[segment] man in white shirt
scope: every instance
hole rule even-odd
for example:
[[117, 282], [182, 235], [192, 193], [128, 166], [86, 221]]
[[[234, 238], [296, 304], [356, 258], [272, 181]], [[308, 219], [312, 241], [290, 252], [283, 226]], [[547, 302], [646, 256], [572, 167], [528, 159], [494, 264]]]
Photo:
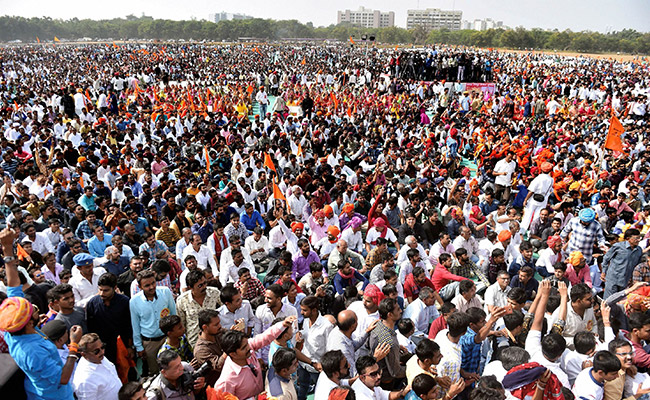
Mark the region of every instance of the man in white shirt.
[[529, 310], [536, 313], [525, 343], [525, 348], [531, 356], [531, 360], [547, 368], [553, 372], [564, 386], [570, 387], [568, 377], [566, 373], [561, 367], [561, 360], [567, 351], [566, 342], [562, 335], [555, 333], [551, 333], [544, 336], [543, 341], [541, 331], [546, 308], [551, 289], [550, 281], [545, 280], [540, 283], [540, 292], [537, 296], [542, 296], [538, 302], [536, 310]]
[[487, 314], [492, 314], [496, 308], [508, 306], [507, 296], [511, 288], [509, 285], [511, 279], [510, 276], [506, 270], [503, 270], [498, 273], [496, 283], [489, 286], [484, 295], [485, 305], [485, 310]]
[[353, 384], [351, 388], [354, 390], [357, 400], [395, 400], [403, 398], [410, 390], [409, 386], [397, 391], [390, 392], [379, 387], [382, 379], [382, 371], [374, 357], [370, 356], [361, 356], [356, 362], [356, 367], [360, 377]]
[[237, 281], [239, 277], [238, 272], [241, 268], [247, 268], [253, 276], [256, 274], [254, 266], [246, 261], [242, 252], [242, 249], [233, 249], [231, 253], [231, 257], [225, 260], [225, 262], [220, 265], [219, 277], [222, 287], [229, 283], [233, 283]]
[[214, 258], [211, 254], [206, 246], [202, 244], [201, 236], [195, 233], [192, 237], [192, 243], [184, 248], [182, 254], [181, 260], [185, 260], [188, 255], [192, 255], [196, 258], [199, 268], [204, 270], [210, 267], [215, 277], [219, 275], [219, 269]]
[[73, 257], [73, 262], [76, 264], [71, 277], [68, 283], [73, 287], [73, 291], [75, 298], [75, 305], [79, 307], [84, 307], [89, 300], [98, 293], [98, 281], [100, 276], [106, 272], [104, 268], [100, 267], [94, 269], [93, 266], [94, 257], [86, 253], [79, 253]]
[[417, 299], [408, 305], [404, 311], [403, 318], [410, 318], [413, 322], [415, 326], [415, 331], [413, 335], [423, 337], [427, 336], [430, 323], [440, 316], [435, 306], [435, 297], [432, 289], [428, 287], [425, 287], [421, 289]]
[[516, 168], [516, 164], [513, 159], [515, 155], [511, 152], [508, 152], [505, 159], [502, 159], [496, 163], [493, 174], [495, 177], [495, 197], [503, 204], [507, 204], [510, 197], [511, 186], [512, 182], [512, 175]]
[[304, 344], [301, 352], [312, 361], [310, 363], [300, 362], [298, 372], [298, 399], [306, 399], [311, 384], [317, 382], [319, 371], [314, 367], [320, 367], [320, 361], [325, 353], [329, 334], [334, 329], [336, 322], [333, 316], [329, 315], [325, 316], [321, 315], [319, 311], [320, 301], [317, 296], [308, 296], [302, 300], [300, 307], [300, 311], [304, 318], [303, 329], [300, 331], [304, 340]]
[[82, 357], [76, 367], [72, 383], [77, 400], [108, 400], [116, 399], [122, 384], [117, 372], [114, 364], [105, 358], [104, 353], [104, 345], [99, 337], [96, 333], [88, 333], [83, 336], [79, 342], [79, 348], [81, 351]]
[[239, 320], [243, 320], [243, 324], [245, 328], [245, 332], [250, 336], [255, 323], [255, 318], [249, 300], [242, 300], [241, 291], [230, 284], [223, 287], [220, 296], [220, 300], [224, 304], [217, 309], [219, 314], [221, 326], [225, 329], [230, 329], [237, 324]]
[[321, 360], [322, 371], [320, 373], [316, 385], [313, 400], [328, 400], [330, 391], [340, 385], [344, 387], [349, 385], [348, 379], [340, 379], [343, 377], [352, 375], [351, 371], [351, 367], [343, 353], [339, 350], [326, 351]]

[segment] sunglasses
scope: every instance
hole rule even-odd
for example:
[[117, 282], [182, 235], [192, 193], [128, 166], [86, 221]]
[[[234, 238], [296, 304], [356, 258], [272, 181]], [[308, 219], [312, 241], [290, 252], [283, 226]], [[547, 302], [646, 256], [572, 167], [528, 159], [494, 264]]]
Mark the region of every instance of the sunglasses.
[[381, 369], [377, 369], [379, 370], [369, 373], [363, 375], [365, 375], [370, 377], [373, 378], [380, 376], [382, 374], [382, 370]]
[[101, 343], [103, 344], [98, 348], [90, 352], [96, 356], [100, 354], [105, 349], [106, 345], [105, 343]]

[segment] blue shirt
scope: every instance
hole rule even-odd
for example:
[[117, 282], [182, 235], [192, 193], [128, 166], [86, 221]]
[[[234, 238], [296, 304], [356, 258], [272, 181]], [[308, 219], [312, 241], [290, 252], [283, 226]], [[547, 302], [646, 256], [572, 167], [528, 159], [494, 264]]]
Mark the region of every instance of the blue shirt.
[[146, 231], [146, 229], [149, 225], [147, 220], [145, 218], [139, 217], [138, 217], [136, 221], [130, 221], [135, 227], [136, 231], [139, 235], [143, 235]]
[[84, 194], [79, 198], [78, 203], [87, 211], [95, 211], [97, 210], [97, 206], [94, 200], [98, 197], [93, 194], [90, 198]]
[[344, 278], [338, 273], [336, 273], [333, 279], [333, 284], [335, 289], [338, 294], [342, 295], [346, 287], [351, 285], [355, 285], [359, 282], [363, 282], [362, 290], [364, 290], [369, 283], [368, 279], [366, 278], [358, 272], [354, 270], [354, 277], [348, 279]]
[[90, 254], [95, 257], [104, 257], [104, 251], [107, 247], [112, 246], [112, 235], [105, 233], [104, 236], [104, 240], [100, 241], [97, 236], [93, 236], [88, 242], [88, 249]]
[[253, 230], [258, 224], [262, 229], [266, 229], [266, 224], [258, 211], [254, 210], [251, 216], [250, 216], [245, 212], [241, 215], [240, 220], [246, 227], [251, 235]]
[[[130, 259], [126, 257], [121, 256], [117, 263], [109, 260], [101, 266], [107, 271], [117, 276], [120, 275], [128, 269], [130, 263]], [[128, 247], [127, 245], [123, 247]]]
[[[24, 386], [28, 399], [50, 399], [54, 400], [63, 399], [73, 399], [73, 390], [70, 383], [64, 385], [60, 383], [63, 364], [56, 347], [52, 342], [45, 338], [45, 335], [36, 328], [37, 333], [32, 334], [14, 335], [6, 332], [4, 338], [9, 348], [10, 355], [25, 374]], [[8, 287], [7, 294], [11, 297], [24, 297], [21, 287]]]
[[476, 343], [475, 341], [476, 333], [472, 329], [468, 327], [467, 332], [460, 339], [459, 344], [461, 345], [462, 357], [461, 368], [465, 371], [471, 373], [479, 373], [479, 369], [481, 358], [481, 349], [482, 343]]
[[176, 315], [177, 313], [172, 292], [166, 287], [156, 287], [156, 295], [152, 301], [147, 300], [143, 291], [138, 292], [130, 301], [130, 310], [133, 333], [133, 341], [137, 351], [143, 351], [142, 336], [152, 338], [164, 336], [163, 332], [159, 329], [159, 322], [162, 317], [169, 315]]

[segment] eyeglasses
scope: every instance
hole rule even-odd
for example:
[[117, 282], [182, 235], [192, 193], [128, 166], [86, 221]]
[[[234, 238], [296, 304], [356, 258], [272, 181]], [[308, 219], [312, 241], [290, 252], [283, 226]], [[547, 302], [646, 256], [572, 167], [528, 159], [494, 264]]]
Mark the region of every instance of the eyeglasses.
[[370, 377], [373, 378], [380, 376], [382, 373], [382, 369], [377, 369], [379, 370], [369, 373], [363, 375], [365, 375]]
[[634, 351], [630, 351], [632, 352], [620, 353], [617, 352], [616, 355], [624, 357], [634, 357], [635, 353]]
[[100, 354], [105, 349], [106, 345], [105, 343], [102, 343], [100, 347], [90, 352], [96, 356]]

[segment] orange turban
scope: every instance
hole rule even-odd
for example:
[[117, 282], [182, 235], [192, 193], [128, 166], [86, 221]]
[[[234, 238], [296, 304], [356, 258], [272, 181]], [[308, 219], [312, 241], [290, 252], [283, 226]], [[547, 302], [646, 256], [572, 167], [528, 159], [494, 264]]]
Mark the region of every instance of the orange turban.
[[547, 173], [549, 172], [553, 169], [553, 165], [549, 162], [543, 162], [540, 167], [542, 171], [542, 172]]
[[567, 259], [567, 263], [568, 262], [575, 267], [576, 266], [580, 265], [583, 259], [584, 260], [585, 259], [584, 255], [579, 251], [572, 251]]
[[329, 205], [325, 205], [323, 209], [323, 211], [326, 217], [331, 217], [333, 214], [333, 208]]
[[79, 157], [77, 161], [79, 162], [77, 163], [80, 163], [88, 160], [86, 159], [88, 158], [81, 156], [83, 157]]
[[512, 233], [508, 230], [502, 230], [498, 235], [498, 239], [500, 242], [504, 242], [508, 240], [512, 237]]
[[0, 330], [12, 333], [19, 331], [25, 327], [30, 320], [34, 311], [33, 305], [27, 300], [21, 297], [8, 297], [0, 306]]
[[339, 228], [333, 225], [332, 225], [327, 228], [327, 233], [333, 236], [338, 237], [340, 230]]
[[348, 213], [354, 210], [354, 205], [351, 203], [346, 203], [342, 208], [342, 213]]
[[291, 223], [291, 229], [294, 233], [297, 229], [304, 229], [304, 225], [303, 223], [294, 221], [294, 222]]

